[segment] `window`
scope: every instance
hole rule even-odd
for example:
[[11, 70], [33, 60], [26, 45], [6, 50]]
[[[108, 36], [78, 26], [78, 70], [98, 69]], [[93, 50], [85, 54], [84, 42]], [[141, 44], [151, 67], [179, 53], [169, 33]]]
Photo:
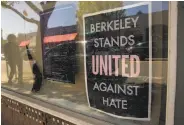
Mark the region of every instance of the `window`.
[[[126, 124], [145, 125], [153, 124], [158, 125], [165, 125], [165, 120], [167, 77], [167, 61], [168, 55], [167, 51], [168, 45], [168, 2], [153, 2], [99, 1], [86, 2], [84, 1], [66, 2], [15, 2], [2, 2], [2, 34], [1, 43], [2, 49], [1, 60], [2, 87], [16, 92], [23, 93], [61, 107], [101, 120], [114, 124], [121, 125], [122, 123]], [[41, 88], [39, 91], [39, 84], [36, 88], [37, 92], [31, 92], [34, 82], [41, 84]], [[109, 60], [107, 61], [108, 67], [107, 73], [105, 70], [105, 58], [112, 59], [111, 66]], [[101, 69], [92, 65], [98, 62], [98, 58], [97, 54], [101, 63]], [[130, 58], [136, 64], [127, 62]], [[35, 61], [38, 68], [34, 69]], [[110, 80], [111, 84], [104, 84]], [[110, 73], [110, 66], [113, 73]], [[17, 50], [12, 46], [17, 46]], [[117, 90], [123, 94], [118, 94]], [[116, 102], [111, 99], [116, 98]], [[121, 55], [130, 55], [123, 57]], [[130, 76], [137, 76], [132, 78]]]

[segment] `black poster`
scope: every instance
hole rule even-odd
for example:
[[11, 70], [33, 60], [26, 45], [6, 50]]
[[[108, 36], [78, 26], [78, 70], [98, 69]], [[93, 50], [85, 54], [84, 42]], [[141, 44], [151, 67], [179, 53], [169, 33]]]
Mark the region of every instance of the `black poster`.
[[45, 11], [40, 14], [41, 30], [42, 35], [43, 65], [44, 78], [56, 81], [60, 81], [75, 84], [76, 59], [76, 40], [75, 40], [77, 35], [76, 16], [75, 14], [76, 8], [74, 5], [65, 5], [63, 6], [57, 6], [48, 10]]
[[84, 52], [85, 50], [86, 89], [89, 106], [94, 109], [115, 117], [122, 118], [138, 120], [150, 120], [151, 98], [151, 81], [152, 77], [151, 56], [152, 51], [151, 46], [151, 37], [150, 28], [151, 24], [150, 3], [141, 3], [139, 4], [108, 10], [107, 10], [90, 14], [84, 15], [84, 23], [85, 45]]

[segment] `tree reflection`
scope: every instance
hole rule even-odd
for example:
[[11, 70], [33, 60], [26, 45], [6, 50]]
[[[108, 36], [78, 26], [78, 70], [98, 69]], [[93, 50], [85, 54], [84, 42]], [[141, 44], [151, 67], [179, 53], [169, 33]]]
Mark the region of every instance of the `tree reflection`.
[[[23, 13], [16, 9], [14, 7], [15, 4], [19, 4], [21, 2], [6, 1], [2, 1], [1, 4], [2, 7], [5, 8], [9, 9], [15, 13], [24, 20], [30, 23], [36, 24], [37, 25], [37, 29], [36, 34], [37, 32], [36, 39], [36, 44], [35, 51], [36, 49], [34, 56], [35, 54], [35, 60], [37, 60], [39, 66], [42, 70], [41, 63], [42, 65], [42, 60], [41, 55], [42, 57], [41, 50], [41, 38], [40, 25], [40, 21], [38, 20], [36, 20], [32, 18], [28, 18], [27, 15], [30, 15], [25, 11], [23, 11]], [[40, 10], [33, 2], [29, 1], [25, 1], [26, 4], [39, 16], [40, 16], [40, 13], [48, 9], [49, 9], [53, 10], [55, 7], [56, 1], [48, 1], [37, 3], [40, 4], [41, 8]], [[46, 23], [45, 21], [46, 25], [48, 23], [48, 19]], [[50, 16], [52, 13], [49, 14], [49, 15]]]

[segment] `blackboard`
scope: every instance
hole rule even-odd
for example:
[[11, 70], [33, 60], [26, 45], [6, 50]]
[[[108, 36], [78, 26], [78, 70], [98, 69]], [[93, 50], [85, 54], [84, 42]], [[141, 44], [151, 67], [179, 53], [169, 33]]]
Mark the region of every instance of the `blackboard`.
[[44, 47], [48, 46], [53, 46], [52, 47], [52, 48], [47, 49], [47, 51], [44, 56], [44, 76], [45, 78], [57, 81], [62, 81], [70, 83], [75, 83], [75, 76], [76, 60], [75, 51], [76, 49], [75, 45], [75, 41], [69, 41], [71, 42], [66, 41], [68, 42], [64, 42], [57, 45], [52, 45], [52, 43], [49, 43], [49, 45], [44, 45]]
[[[84, 55], [85, 65], [85, 77], [87, 97], [90, 108], [94, 109], [117, 118], [121, 118], [139, 120], [150, 120], [151, 108], [151, 92], [152, 66], [151, 62], [152, 54], [151, 44], [152, 46], [151, 37], [151, 16], [150, 3], [145, 3], [137, 4], [98, 12], [84, 15], [83, 17], [84, 25], [85, 45], [84, 49], [85, 57]], [[143, 67], [145, 62], [149, 68]], [[145, 76], [141, 76], [142, 73]]]
[[[57, 7], [46, 10], [44, 12], [40, 13], [41, 35], [42, 39], [43, 69], [43, 74], [45, 79], [47, 79], [62, 82], [71, 83], [75, 84], [76, 63], [76, 44], [77, 28], [75, 20], [74, 22], [75, 17], [74, 12], [75, 12], [75, 8], [74, 6], [69, 4], [70, 5], [57, 6]], [[70, 13], [71, 15], [66, 16], [66, 12]], [[72, 21], [68, 21], [66, 20], [71, 20], [72, 18]]]

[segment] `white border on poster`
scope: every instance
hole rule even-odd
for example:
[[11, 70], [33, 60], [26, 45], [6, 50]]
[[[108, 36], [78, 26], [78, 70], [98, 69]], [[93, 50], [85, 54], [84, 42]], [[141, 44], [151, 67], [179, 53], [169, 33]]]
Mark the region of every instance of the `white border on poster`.
[[[119, 8], [105, 10], [93, 13], [85, 14], [83, 16], [83, 27], [84, 39], [83, 37], [84, 41], [84, 63], [85, 79], [86, 93], [88, 104], [91, 109], [96, 110], [98, 111], [114, 117], [119, 118], [133, 120], [146, 121], [150, 121], [151, 119], [151, 101], [152, 85], [152, 48], [151, 50], [152, 46], [152, 33], [151, 35], [152, 27], [152, 13], [151, 15], [152, 10], [151, 6], [151, 2], [142, 2], [140, 3], [129, 5], [122, 7], [117, 7]], [[148, 108], [148, 118], [142, 118], [128, 117], [120, 116], [109, 113], [106, 112], [95, 108], [91, 107], [89, 102], [88, 91], [87, 79], [86, 68], [86, 46], [85, 29], [85, 18], [87, 17], [96, 15], [106, 13], [115, 11], [119, 10], [132, 8], [135, 7], [141, 6], [144, 5], [148, 5], [148, 12], [149, 16], [148, 14], [149, 26], [149, 91]]]

